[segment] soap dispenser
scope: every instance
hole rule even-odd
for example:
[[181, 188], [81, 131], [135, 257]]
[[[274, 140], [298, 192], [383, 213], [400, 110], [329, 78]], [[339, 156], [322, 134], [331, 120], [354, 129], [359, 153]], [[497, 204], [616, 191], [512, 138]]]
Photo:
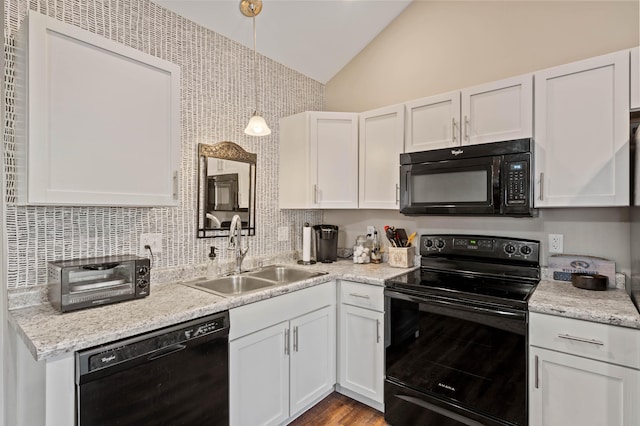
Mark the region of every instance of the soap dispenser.
[[210, 252], [208, 256], [207, 271], [207, 277], [209, 278], [213, 278], [217, 277], [218, 273], [218, 263], [216, 251], [216, 247], [215, 246], [211, 246], [210, 248]]

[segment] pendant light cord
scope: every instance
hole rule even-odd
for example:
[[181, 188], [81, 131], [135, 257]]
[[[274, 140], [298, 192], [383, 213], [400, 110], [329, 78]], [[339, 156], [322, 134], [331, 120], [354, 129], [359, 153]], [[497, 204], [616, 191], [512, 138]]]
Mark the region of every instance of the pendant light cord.
[[256, 19], [255, 6], [252, 5], [253, 19], [253, 33], [254, 55], [253, 63], [254, 73], [254, 84], [255, 106], [256, 109], [255, 114], [259, 114], [258, 101], [258, 91], [257, 86], [258, 88], [257, 73], [257, 48], [256, 25]]

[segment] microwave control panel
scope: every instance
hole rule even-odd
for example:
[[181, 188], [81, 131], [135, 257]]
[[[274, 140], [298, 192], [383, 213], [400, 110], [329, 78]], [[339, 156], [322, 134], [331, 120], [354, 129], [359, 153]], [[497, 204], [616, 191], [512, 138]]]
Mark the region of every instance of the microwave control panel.
[[527, 203], [529, 191], [528, 185], [529, 177], [529, 165], [527, 161], [512, 161], [506, 163], [506, 204], [509, 205], [523, 205]]

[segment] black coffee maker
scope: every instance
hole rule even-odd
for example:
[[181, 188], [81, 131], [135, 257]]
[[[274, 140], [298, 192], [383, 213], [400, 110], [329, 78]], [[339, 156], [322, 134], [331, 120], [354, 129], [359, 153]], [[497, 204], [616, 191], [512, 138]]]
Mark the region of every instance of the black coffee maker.
[[316, 262], [329, 263], [337, 261], [338, 230], [338, 226], [332, 225], [322, 224], [312, 226], [314, 232], [315, 244]]

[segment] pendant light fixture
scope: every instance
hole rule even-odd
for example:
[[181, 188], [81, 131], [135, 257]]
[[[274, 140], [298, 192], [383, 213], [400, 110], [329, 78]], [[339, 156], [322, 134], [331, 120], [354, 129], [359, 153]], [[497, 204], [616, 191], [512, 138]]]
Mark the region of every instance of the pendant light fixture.
[[247, 126], [244, 131], [245, 134], [253, 136], [265, 136], [272, 133], [263, 117], [259, 114], [258, 101], [258, 83], [256, 37], [256, 16], [262, 11], [262, 0], [241, 0], [240, 7], [242, 14], [253, 19], [253, 38], [254, 54], [253, 63], [254, 79], [253, 77], [255, 100], [255, 110]]

